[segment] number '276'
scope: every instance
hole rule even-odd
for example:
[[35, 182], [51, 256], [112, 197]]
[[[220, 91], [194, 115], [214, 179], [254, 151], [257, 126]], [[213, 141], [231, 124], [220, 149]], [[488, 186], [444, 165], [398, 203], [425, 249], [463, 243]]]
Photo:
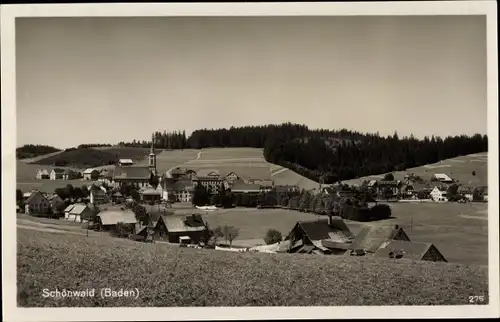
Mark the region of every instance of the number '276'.
[[469, 303], [480, 303], [485, 301], [485, 297], [483, 296], [469, 296], [468, 299], [469, 299]]

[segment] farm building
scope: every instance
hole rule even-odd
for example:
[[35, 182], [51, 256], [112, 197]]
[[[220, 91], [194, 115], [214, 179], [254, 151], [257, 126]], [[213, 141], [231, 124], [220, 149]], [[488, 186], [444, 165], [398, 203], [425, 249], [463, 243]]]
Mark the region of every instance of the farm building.
[[472, 201], [473, 199], [473, 189], [472, 187], [464, 186], [460, 186], [457, 192], [464, 198], [469, 201]]
[[229, 184], [233, 184], [235, 181], [239, 179], [238, 175], [234, 172], [231, 171], [231, 172], [226, 175], [225, 177], [226, 179], [229, 183]]
[[51, 181], [52, 180], [62, 180], [64, 175], [65, 171], [64, 169], [56, 168], [51, 170], [49, 177]]
[[65, 204], [64, 200], [56, 194], [52, 194], [47, 196], [46, 195], [47, 200], [48, 200], [53, 213], [58, 213], [58, 210], [62, 210], [65, 208], [63, 208]]
[[437, 248], [433, 244], [429, 243], [417, 243], [399, 240], [394, 240], [380, 248], [375, 252], [374, 257], [385, 258], [403, 259], [418, 260], [430, 261], [443, 262], [447, 262], [447, 261]]
[[354, 236], [342, 219], [338, 217], [329, 216], [328, 219], [313, 221], [300, 221], [299, 220], [285, 240], [290, 240], [290, 248], [289, 252], [294, 253], [336, 254], [344, 254], [349, 248]]
[[50, 204], [46, 197], [39, 191], [32, 191], [28, 197], [25, 201], [25, 213], [29, 213], [46, 214], [49, 212], [50, 208]]
[[380, 226], [375, 226], [365, 227], [361, 229], [359, 233], [355, 236], [354, 240], [348, 249], [352, 251], [362, 250], [367, 253], [374, 253], [380, 248], [394, 240], [411, 241], [403, 229], [397, 225], [382, 225]]
[[452, 178], [445, 174], [434, 174], [434, 178], [438, 181], [439, 181], [443, 183], [452, 183], [455, 181]]
[[391, 180], [393, 181], [385, 180], [380, 180], [382, 181], [377, 181], [376, 186], [376, 192], [379, 197], [383, 197], [391, 195], [396, 196], [400, 194], [400, 190], [403, 185], [402, 181], [396, 180]]
[[65, 180], [70, 180], [77, 179], [81, 173], [73, 171], [74, 170], [65, 170], [62, 175], [62, 179]]
[[38, 170], [36, 175], [36, 179], [40, 180], [43, 179], [50, 179], [50, 174], [48, 170], [44, 169], [39, 169], [41, 170]]
[[131, 166], [135, 163], [130, 159], [119, 159], [118, 164], [118, 166]]
[[194, 214], [186, 216], [173, 215], [159, 214], [161, 215], [156, 214], [153, 220], [153, 222], [155, 229], [155, 236], [159, 239], [167, 240], [172, 243], [179, 243], [182, 237], [188, 237], [191, 244], [192, 243], [198, 243], [204, 239], [208, 231], [207, 225], [200, 214]]
[[126, 224], [136, 225], [137, 221], [136, 217], [133, 211], [129, 209], [109, 209], [101, 211], [97, 216], [99, 223], [104, 230], [114, 230], [119, 222]]
[[149, 181], [151, 177], [151, 173], [149, 167], [129, 166], [125, 167], [115, 167], [112, 180], [115, 183], [119, 185], [126, 184], [131, 184], [137, 187], [145, 187], [149, 185]]
[[84, 170], [83, 175], [83, 179], [86, 180], [97, 180], [98, 178], [99, 172], [96, 170], [91, 168], [87, 168], [89, 169]]
[[84, 204], [72, 204], [74, 205], [69, 205], [64, 211], [66, 220], [78, 222], [83, 222], [87, 220], [93, 215], [93, 211], [91, 208]]
[[437, 186], [433, 188], [430, 194], [433, 200], [437, 202], [444, 202], [448, 201], [447, 196], [447, 190], [442, 187], [437, 187]]

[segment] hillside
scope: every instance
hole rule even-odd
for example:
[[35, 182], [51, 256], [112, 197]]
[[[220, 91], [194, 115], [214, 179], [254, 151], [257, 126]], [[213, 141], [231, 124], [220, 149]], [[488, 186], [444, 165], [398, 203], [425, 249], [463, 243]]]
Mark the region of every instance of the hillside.
[[[481, 186], [488, 185], [488, 153], [484, 152], [443, 160], [437, 163], [422, 166], [401, 171], [392, 172], [396, 180], [403, 180], [405, 175], [408, 173], [413, 173], [423, 179], [428, 180], [436, 173], [444, 173], [456, 180], [461, 184], [473, 186]], [[384, 177], [385, 174], [378, 174], [344, 181], [342, 182], [349, 184], [360, 184], [365, 180], [379, 180]], [[476, 175], [472, 175], [474, 171]]]
[[66, 166], [78, 168], [85, 168], [94, 167], [116, 163], [119, 157], [116, 154], [105, 151], [98, 150], [90, 148], [79, 148], [77, 149], [69, 149], [54, 156], [50, 156], [34, 162], [33, 164], [60, 166]]
[[[301, 306], [319, 305], [466, 305], [470, 294], [484, 294], [488, 302], [488, 272], [486, 267], [471, 265], [464, 266], [446, 263], [416, 262], [403, 260], [395, 261], [371, 258], [331, 257], [309, 255], [242, 253], [231, 253], [208, 250], [184, 249], [164, 244], [146, 244], [106, 237], [90, 237], [40, 232], [20, 228], [17, 232], [18, 258], [17, 262], [18, 304], [23, 307], [78, 306], [82, 307], [117, 306], [148, 307], [191, 306]], [[76, 289], [95, 288], [97, 293], [104, 287], [115, 289], [125, 288], [139, 291], [138, 298], [65, 298], [56, 300], [40, 296], [43, 288]]]
[[49, 154], [58, 153], [56, 152], [62, 151], [61, 150], [51, 146], [43, 145], [39, 145], [27, 144], [20, 147], [16, 148], [16, 158], [21, 160], [22, 159], [30, 159]]

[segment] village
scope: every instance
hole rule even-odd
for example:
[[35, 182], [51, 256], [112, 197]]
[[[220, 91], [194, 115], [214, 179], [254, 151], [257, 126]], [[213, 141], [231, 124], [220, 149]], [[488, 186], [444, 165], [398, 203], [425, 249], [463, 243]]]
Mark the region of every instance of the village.
[[[435, 174], [427, 180], [408, 172], [403, 181], [395, 180], [390, 173], [380, 180], [366, 180], [360, 185], [348, 185], [340, 183], [329, 185], [319, 184], [316, 189], [305, 191], [294, 185], [275, 185], [272, 180], [242, 176], [234, 172], [225, 173], [216, 169], [202, 169], [197, 171], [187, 168], [176, 167], [164, 173], [158, 173], [156, 166], [156, 153], [153, 139], [148, 157], [148, 166], [136, 166], [131, 159], [119, 159], [114, 167], [103, 169], [87, 169], [81, 173], [57, 169], [50, 171], [40, 169], [36, 175], [37, 180], [67, 180], [79, 178], [86, 184], [81, 187], [68, 186], [49, 193], [34, 190], [18, 193], [17, 212], [39, 217], [57, 218], [82, 224], [82, 229], [105, 232], [117, 237], [132, 239], [138, 241], [176, 244], [182, 247], [209, 248], [222, 251], [280, 253], [293, 253], [400, 258], [418, 260], [447, 261], [433, 243], [412, 242], [407, 232], [397, 225], [377, 225], [364, 227], [355, 236], [343, 220], [375, 221], [390, 217], [390, 204], [394, 202], [425, 202], [434, 203], [457, 202], [488, 202], [488, 187], [471, 187], [457, 182], [446, 174]], [[204, 218], [204, 214], [222, 209], [236, 207], [250, 208], [257, 212], [265, 208], [280, 208], [315, 213], [325, 218], [312, 221], [299, 221], [283, 236], [271, 227], [265, 237], [265, 244], [234, 246], [233, 241], [238, 235], [238, 227], [228, 226], [210, 227]], [[364, 215], [363, 209], [374, 213], [376, 208], [384, 210], [382, 214]]]

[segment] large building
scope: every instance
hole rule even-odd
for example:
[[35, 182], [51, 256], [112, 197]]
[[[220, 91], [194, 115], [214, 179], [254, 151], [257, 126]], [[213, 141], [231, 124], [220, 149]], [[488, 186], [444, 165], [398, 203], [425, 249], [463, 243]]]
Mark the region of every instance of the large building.
[[112, 183], [116, 183], [118, 185], [127, 184], [134, 185], [139, 188], [146, 187], [148, 186], [152, 175], [157, 177], [156, 162], [156, 156], [154, 146], [154, 138], [153, 138], [150, 151], [149, 158], [148, 166], [119, 166], [115, 167], [112, 177]]

